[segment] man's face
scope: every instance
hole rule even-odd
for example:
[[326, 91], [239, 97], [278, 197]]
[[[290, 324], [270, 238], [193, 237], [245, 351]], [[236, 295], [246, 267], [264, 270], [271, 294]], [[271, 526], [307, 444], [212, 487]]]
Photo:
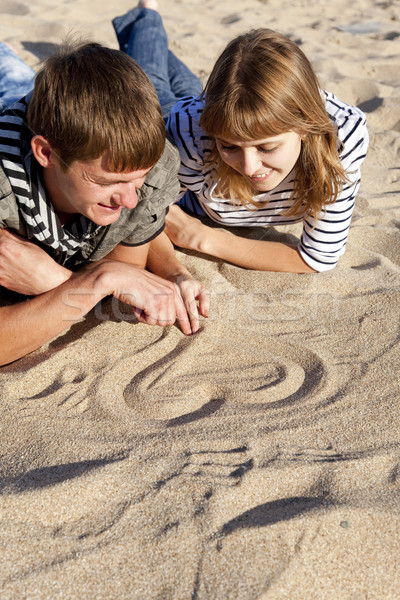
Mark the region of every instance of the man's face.
[[142, 186], [150, 169], [134, 171], [114, 172], [109, 169], [107, 157], [104, 153], [101, 157], [88, 161], [74, 161], [65, 173], [56, 161], [51, 169], [44, 169], [44, 181], [47, 193], [62, 224], [68, 222], [74, 214], [84, 215], [98, 225], [107, 226], [118, 220], [123, 207], [130, 209], [135, 208], [138, 202], [137, 190]]

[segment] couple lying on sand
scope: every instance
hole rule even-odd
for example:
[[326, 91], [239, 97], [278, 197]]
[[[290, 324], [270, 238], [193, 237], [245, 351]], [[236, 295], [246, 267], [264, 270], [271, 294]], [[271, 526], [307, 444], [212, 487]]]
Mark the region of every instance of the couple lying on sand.
[[[185, 335], [199, 330], [199, 315], [208, 316], [209, 293], [175, 257], [173, 245], [203, 253], [249, 269], [298, 273], [321, 272], [333, 269], [345, 249], [355, 199], [360, 183], [360, 167], [369, 145], [365, 117], [359, 109], [345, 104], [331, 93], [322, 90], [307, 58], [292, 40], [269, 29], [255, 29], [232, 40], [218, 58], [203, 92], [199, 79], [168, 49], [168, 42], [155, 0], [146, 0], [113, 23], [121, 50], [112, 50], [93, 43], [70, 44], [46, 60], [31, 86], [34, 74], [6, 44], [0, 44], [0, 210], [0, 286], [31, 298], [0, 308], [0, 365], [11, 362], [41, 346], [90, 311], [102, 298], [111, 295], [130, 305], [139, 322], [166, 326], [178, 321]], [[205, 225], [205, 216], [222, 226], [262, 227], [303, 222], [303, 231], [297, 248], [281, 242], [253, 240]]]

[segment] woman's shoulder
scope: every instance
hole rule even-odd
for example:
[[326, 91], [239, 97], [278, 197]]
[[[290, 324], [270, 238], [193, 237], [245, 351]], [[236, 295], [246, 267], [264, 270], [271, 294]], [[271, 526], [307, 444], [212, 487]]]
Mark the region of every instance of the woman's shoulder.
[[353, 160], [353, 152], [365, 155], [369, 142], [369, 137], [367, 128], [366, 115], [358, 107], [350, 105], [342, 101], [332, 93], [324, 91], [325, 106], [329, 116], [336, 128], [338, 140], [338, 149], [342, 161], [346, 158], [348, 161]]
[[191, 133], [192, 135], [199, 136], [203, 135], [204, 133], [200, 126], [200, 119], [204, 106], [204, 101], [199, 97], [188, 96], [182, 98], [173, 105], [167, 124], [167, 125], [176, 129], [180, 129], [183, 133], [186, 131]]
[[212, 140], [204, 131], [200, 125], [200, 119], [204, 105], [204, 101], [199, 97], [188, 96], [181, 99], [174, 104], [167, 122], [167, 130], [170, 137], [178, 148], [184, 147], [187, 154], [193, 157], [197, 156], [202, 161], [204, 157], [204, 151], [208, 151], [213, 144]]
[[[346, 129], [355, 127], [360, 129], [360, 130], [366, 127], [366, 116], [358, 107], [350, 105], [342, 101], [334, 94], [330, 92], [324, 91], [323, 94], [326, 109], [330, 118], [337, 126], [339, 132], [345, 127]], [[340, 132], [338, 136], [342, 139]]]
[[194, 116], [198, 116], [200, 118], [204, 105], [204, 101], [201, 96], [186, 96], [179, 99], [173, 106], [171, 110], [171, 114], [184, 113], [188, 113]]

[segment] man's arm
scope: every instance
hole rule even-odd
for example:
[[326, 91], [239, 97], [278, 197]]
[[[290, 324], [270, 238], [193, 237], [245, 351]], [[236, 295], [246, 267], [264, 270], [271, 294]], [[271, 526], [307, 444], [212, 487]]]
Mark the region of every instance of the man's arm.
[[34, 243], [29, 241], [7, 229], [0, 229], [0, 285], [6, 288], [24, 295], [35, 296], [53, 289], [66, 282], [71, 277], [72, 272], [58, 264], [42, 249]]
[[[0, 228], [0, 285], [6, 288], [24, 295], [35, 296], [51, 290], [66, 282], [72, 276], [72, 271], [56, 263], [42, 248], [9, 230]], [[149, 247], [149, 244], [134, 247], [124, 246], [120, 244], [100, 262], [107, 260], [114, 260], [128, 263], [145, 269]]]
[[0, 308], [0, 364], [4, 365], [21, 357], [36, 349], [69, 327], [76, 321], [80, 319], [104, 297], [103, 293], [96, 283], [98, 275], [95, 271], [69, 278], [67, 282], [47, 292], [15, 305]]
[[187, 335], [191, 334], [192, 330], [185, 306], [176, 286], [172, 283], [161, 278], [138, 267], [117, 261], [107, 260], [71, 275], [67, 281], [57, 287], [20, 304], [0, 308], [0, 365], [4, 365], [17, 359], [36, 349], [66, 329], [81, 318], [103, 298], [109, 295], [113, 295], [120, 300], [132, 306], [133, 312], [139, 321], [152, 325], [173, 325], [178, 318], [182, 331]]
[[148, 255], [147, 264], [148, 269], [154, 273], [178, 285], [182, 297], [189, 315], [193, 332], [199, 331], [199, 309], [202, 317], [208, 317], [210, 301], [209, 296], [209, 292], [201, 282], [193, 278], [191, 274], [176, 257], [173, 244], [163, 231], [161, 234], [151, 241]]
[[189, 315], [193, 334], [199, 329], [199, 312], [197, 306], [197, 301], [201, 315], [207, 318], [209, 311], [209, 293], [202, 283], [194, 279], [188, 270], [176, 258], [174, 249], [172, 244], [164, 232], [162, 233], [149, 243], [134, 247], [119, 245], [107, 256], [107, 259], [113, 259], [143, 267], [146, 266], [153, 273], [177, 285]]
[[134, 265], [140, 267], [144, 269], [146, 265], [147, 261], [150, 244], [146, 243], [139, 246], [125, 246], [121, 244], [117, 245], [105, 258], [109, 260], [115, 260], [123, 262]]

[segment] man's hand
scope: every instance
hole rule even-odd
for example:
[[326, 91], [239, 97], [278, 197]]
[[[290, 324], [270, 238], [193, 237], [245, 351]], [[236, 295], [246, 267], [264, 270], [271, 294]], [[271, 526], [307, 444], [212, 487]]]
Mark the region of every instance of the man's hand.
[[187, 311], [191, 323], [192, 333], [199, 331], [199, 309], [202, 316], [207, 317], [209, 312], [209, 292], [200, 281], [193, 278], [191, 274], [176, 257], [172, 243], [163, 231], [161, 234], [151, 241], [150, 246], [147, 263], [147, 267], [153, 272], [168, 280], [177, 286]]
[[35, 244], [6, 229], [0, 229], [0, 285], [13, 291], [26, 295], [35, 296], [53, 289], [67, 281], [71, 277], [71, 272], [55, 262], [45, 251]]
[[62, 284], [27, 301], [10, 306], [0, 307], [0, 365], [6, 364], [21, 357], [34, 350], [63, 331], [73, 323], [78, 321], [105, 297], [112, 294], [120, 300], [131, 305], [134, 313], [140, 321], [147, 324], [164, 326], [174, 324], [177, 319], [184, 334], [189, 335], [193, 332], [186, 308], [177, 285], [143, 269], [123, 262], [107, 260], [86, 267], [73, 274]]
[[173, 325], [177, 319], [184, 334], [189, 335], [199, 328], [193, 329], [196, 323], [196, 318], [193, 322], [189, 317], [187, 312], [186, 303], [194, 300], [198, 293], [192, 287], [184, 302], [177, 285], [139, 267], [122, 262], [106, 260], [99, 267], [102, 272], [98, 282], [98, 287], [104, 296], [111, 294], [119, 300], [132, 306], [135, 315], [139, 321], [151, 325], [158, 325], [162, 326]]
[[200, 329], [199, 312], [204, 317], [208, 317], [210, 304], [210, 296], [209, 292], [201, 282], [188, 275], [179, 275], [175, 280], [186, 308], [191, 324], [192, 333], [196, 333]]

